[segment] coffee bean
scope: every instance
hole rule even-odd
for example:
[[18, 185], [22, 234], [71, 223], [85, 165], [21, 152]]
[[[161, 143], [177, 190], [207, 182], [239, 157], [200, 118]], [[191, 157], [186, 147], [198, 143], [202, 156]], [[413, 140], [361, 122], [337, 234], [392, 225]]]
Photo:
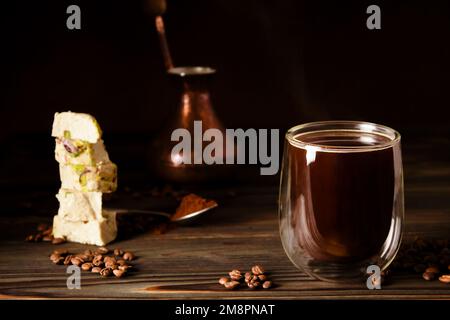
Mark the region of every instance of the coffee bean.
[[114, 255], [117, 256], [121, 256], [125, 253], [124, 252], [122, 249], [118, 248], [115, 248], [117, 249], [114, 249]]
[[246, 272], [245, 274], [245, 278], [246, 280], [251, 278], [253, 276], [250, 272]]
[[82, 262], [87, 262], [92, 261], [92, 257], [88, 255], [82, 254], [77, 254], [76, 257], [82, 260], [84, 261]]
[[63, 238], [55, 238], [52, 240], [52, 244], [57, 245], [61, 244], [66, 242], [67, 241]]
[[115, 270], [113, 270], [113, 274], [117, 277], [119, 278], [123, 276], [124, 275], [124, 271], [117, 269]]
[[81, 266], [82, 270], [87, 271], [91, 270], [93, 268], [93, 264], [88, 262], [89, 263], [83, 263]]
[[450, 283], [450, 274], [445, 274], [439, 277], [439, 281], [443, 282], [444, 283]]
[[230, 272], [229, 271], [229, 275], [231, 279], [232, 280], [237, 281], [241, 280], [242, 276], [240, 271], [236, 269], [235, 269]]
[[119, 268], [118, 269], [123, 271], [126, 272], [133, 267], [130, 265], [121, 265], [117, 267]]
[[104, 268], [100, 271], [100, 275], [103, 277], [107, 277], [112, 275], [112, 270], [109, 268]]
[[45, 235], [47, 236], [43, 236], [42, 241], [47, 242], [51, 242], [53, 239], [53, 237], [51, 236]]
[[68, 265], [71, 264], [71, 261], [73, 257], [72, 255], [68, 255], [65, 257], [64, 264], [64, 265]]
[[95, 254], [89, 249], [87, 249], [82, 253], [87, 256], [91, 256]]
[[66, 249], [57, 249], [53, 251], [53, 254], [61, 255], [62, 256], [66, 256], [68, 254], [68, 250]]
[[267, 276], [263, 274], [261, 275], [259, 275], [258, 278], [260, 281], [266, 281], [267, 280]]
[[124, 260], [122, 259], [121, 259], [119, 260], [117, 260], [117, 264], [122, 265], [120, 266], [125, 265], [128, 263]]
[[42, 223], [38, 224], [38, 225], [36, 229], [37, 231], [41, 232], [47, 229], [48, 227], [49, 226], [45, 223]]
[[434, 280], [435, 278], [435, 276], [436, 274], [432, 272], [424, 272], [422, 276], [424, 277], [422, 278], [428, 281]]
[[97, 249], [96, 252], [98, 254], [107, 254], [109, 251], [109, 249], [105, 247], [101, 247]]
[[252, 271], [253, 274], [257, 275], [264, 274], [265, 271], [262, 266], [258, 265], [254, 265], [256, 266], [253, 266], [251, 271]]
[[59, 255], [52, 254], [50, 257], [50, 260], [55, 264], [63, 264], [64, 260], [64, 257], [63, 257]]
[[30, 234], [32, 235], [28, 235], [25, 239], [25, 241], [29, 242], [33, 242], [34, 240], [34, 235]]
[[113, 268], [113, 266], [117, 266], [117, 263], [116, 265], [115, 261], [110, 260], [106, 260], [104, 264], [106, 268]]
[[103, 257], [102, 255], [98, 255], [93, 258], [92, 262], [94, 266], [103, 266], [104, 262], [103, 261]]
[[248, 283], [247, 286], [251, 289], [257, 289], [255, 288], [259, 287], [260, 283], [256, 281], [252, 281]]
[[110, 256], [107, 256], [103, 258], [103, 260], [105, 264], [108, 263], [113, 263], [113, 264], [117, 263], [116, 259], [115, 258]]
[[52, 253], [50, 256], [50, 260], [54, 260], [60, 257], [60, 254], [56, 253]]
[[52, 233], [53, 230], [52, 227], [49, 227], [49, 228], [43, 231], [42, 232], [43, 236], [51, 236], [49, 237], [53, 238]]
[[97, 267], [93, 267], [91, 270], [91, 272], [96, 273], [101, 273], [99, 272], [103, 269], [102, 268], [95, 266]]
[[272, 286], [272, 282], [270, 281], [265, 281], [262, 286], [264, 289], [268, 289]]
[[425, 272], [432, 273], [437, 273], [435, 274], [439, 273], [439, 268], [435, 266], [431, 266], [431, 267], [426, 268]]
[[77, 266], [81, 266], [84, 262], [83, 260], [77, 257], [73, 257], [73, 259], [72, 257], [70, 261], [71, 263], [72, 264]]
[[223, 285], [230, 280], [226, 277], [221, 277], [219, 280], [219, 284]]
[[34, 242], [41, 242], [43, 238], [43, 235], [39, 233], [37, 234], [36, 234], [34, 238]]
[[229, 281], [225, 283], [224, 282], [224, 287], [227, 289], [231, 290], [234, 289], [239, 286], [240, 283], [237, 281]]
[[135, 257], [133, 253], [131, 252], [125, 252], [123, 255], [123, 259], [127, 261], [132, 261]]

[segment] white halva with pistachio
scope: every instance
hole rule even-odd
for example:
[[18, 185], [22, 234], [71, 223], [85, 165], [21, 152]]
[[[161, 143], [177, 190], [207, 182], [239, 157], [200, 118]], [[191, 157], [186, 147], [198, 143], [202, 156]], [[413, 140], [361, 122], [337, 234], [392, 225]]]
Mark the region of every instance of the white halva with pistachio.
[[72, 139], [85, 141], [93, 144], [97, 142], [102, 137], [102, 132], [99, 125], [94, 117], [88, 114], [80, 113], [69, 112], [55, 113], [53, 125], [52, 130], [52, 136], [61, 138], [62, 137]]
[[66, 165], [60, 164], [59, 168], [62, 188], [76, 190], [84, 192], [89, 192], [98, 191], [104, 193], [110, 193], [115, 191], [117, 187], [117, 168], [115, 164], [111, 162], [106, 163], [100, 163], [94, 166], [76, 165]]
[[98, 219], [102, 219], [102, 192], [82, 192], [74, 190], [60, 189], [58, 194], [56, 196], [60, 204], [58, 212], [58, 215], [67, 221], [86, 221]]
[[107, 153], [102, 138], [102, 132], [95, 118], [87, 114], [69, 112], [55, 113], [52, 134], [56, 141], [55, 158], [59, 164], [61, 188], [56, 196], [60, 205], [58, 213], [54, 218], [53, 229], [53, 237], [60, 237], [70, 241], [96, 245], [104, 245], [114, 240], [117, 234], [116, 213], [102, 209], [102, 194], [114, 192], [117, 187], [117, 166], [111, 162]]
[[54, 237], [59, 237], [64, 238], [69, 241], [95, 245], [102, 246], [114, 240], [117, 234], [116, 213], [111, 211], [103, 210], [103, 217], [100, 219], [96, 219], [85, 221], [69, 221], [58, 215], [54, 216], [53, 225], [53, 233]]
[[102, 139], [93, 144], [85, 141], [58, 137], [55, 140], [56, 144], [55, 151], [55, 158], [58, 163], [63, 164], [86, 165], [91, 166], [100, 163], [106, 163], [110, 161]]

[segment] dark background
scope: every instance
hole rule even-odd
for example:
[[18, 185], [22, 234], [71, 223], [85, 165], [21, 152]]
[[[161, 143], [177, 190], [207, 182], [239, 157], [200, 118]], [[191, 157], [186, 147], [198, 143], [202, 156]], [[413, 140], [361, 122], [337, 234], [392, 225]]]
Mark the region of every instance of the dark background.
[[[308, 121], [332, 119], [355, 119], [376, 122], [394, 127], [402, 133], [405, 150], [417, 143], [449, 135], [448, 117], [450, 82], [450, 3], [446, 1], [346, 1], [168, 0], [168, 11], [164, 16], [169, 43], [176, 65], [209, 65], [219, 70], [213, 82], [213, 102], [218, 115], [228, 128], [286, 128]], [[2, 190], [58, 186], [57, 164], [53, 159], [53, 142], [50, 133], [54, 112], [68, 110], [92, 113], [102, 126], [110, 155], [122, 171], [138, 173], [146, 168], [143, 159], [147, 139], [159, 130], [170, 117], [176, 106], [165, 72], [153, 19], [144, 9], [144, 1], [9, 1], [2, 3], [0, 22], [1, 56], [0, 134], [2, 171], [0, 183]], [[366, 7], [371, 4], [380, 5], [382, 13], [382, 30], [366, 29]], [[81, 30], [67, 30], [66, 25], [66, 7], [77, 3], [81, 8]], [[448, 158], [448, 149], [429, 156]]]

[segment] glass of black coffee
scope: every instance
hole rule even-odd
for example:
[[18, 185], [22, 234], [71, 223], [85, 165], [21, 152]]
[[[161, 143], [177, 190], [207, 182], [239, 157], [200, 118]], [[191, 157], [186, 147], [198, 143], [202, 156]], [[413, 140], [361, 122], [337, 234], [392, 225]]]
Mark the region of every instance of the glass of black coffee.
[[400, 140], [400, 134], [391, 128], [373, 123], [354, 121], [325, 121], [304, 124], [292, 128], [286, 133], [279, 199], [279, 211], [280, 233], [285, 252], [294, 264], [308, 274], [319, 279], [330, 281], [347, 281], [367, 278], [367, 266], [376, 265], [383, 271], [394, 258], [400, 246], [404, 215], [403, 192], [403, 176]]

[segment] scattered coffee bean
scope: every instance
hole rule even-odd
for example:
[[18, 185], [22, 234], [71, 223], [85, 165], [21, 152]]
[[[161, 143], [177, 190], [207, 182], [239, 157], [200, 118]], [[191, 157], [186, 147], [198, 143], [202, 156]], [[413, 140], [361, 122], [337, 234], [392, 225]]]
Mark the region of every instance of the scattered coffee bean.
[[68, 255], [65, 257], [64, 264], [64, 265], [68, 265], [71, 264], [71, 261], [73, 257], [72, 255]]
[[70, 263], [77, 266], [81, 266], [84, 262], [83, 260], [77, 257], [73, 257], [72, 259], [71, 257]]
[[109, 268], [104, 268], [100, 271], [100, 275], [103, 277], [107, 277], [112, 275], [112, 270]]
[[422, 278], [428, 281], [434, 280], [436, 275], [435, 273], [431, 272], [424, 272], [422, 276], [424, 277]]
[[258, 274], [258, 279], [261, 281], [266, 281], [267, 280], [267, 276], [263, 274], [259, 275]]
[[109, 249], [105, 247], [101, 247], [96, 250], [96, 254], [107, 254], [109, 251]]
[[103, 260], [106, 264], [106, 262], [111, 262], [115, 263], [118, 261], [112, 256], [105, 256], [104, 255]]
[[53, 241], [53, 237], [46, 235], [47, 236], [43, 236], [42, 241], [47, 242], [49, 242]]
[[403, 272], [408, 271], [414, 271], [421, 274], [424, 279], [428, 281], [432, 279], [437, 278], [441, 275], [443, 270], [447, 268], [450, 263], [450, 258], [449, 239], [426, 239], [419, 237], [417, 237], [412, 240], [403, 242], [394, 262], [392, 263], [391, 268], [397, 271]]
[[63, 264], [65, 258], [61, 256], [56, 254], [52, 254], [50, 257], [50, 260], [55, 264]]
[[82, 270], [87, 271], [91, 270], [93, 268], [93, 264], [88, 262], [89, 263], [85, 263], [81, 265]]
[[43, 223], [42, 223], [38, 225], [37, 230], [37, 231], [42, 232], [46, 230], [47, 228], [48, 230], [48, 225]]
[[43, 235], [41, 234], [36, 234], [34, 238], [34, 242], [41, 242], [43, 238]]
[[251, 289], [257, 289], [255, 288], [259, 287], [260, 283], [257, 281], [252, 281], [248, 283], [247, 286]]
[[52, 240], [52, 244], [57, 245], [61, 244], [66, 242], [67, 241], [63, 238], [55, 238]]
[[33, 242], [34, 240], [34, 235], [28, 235], [25, 239], [25, 241], [29, 242]]
[[450, 283], [450, 274], [445, 274], [439, 277], [439, 281], [443, 282], [444, 283]]
[[103, 256], [101, 255], [96, 255], [93, 259], [92, 264], [93, 262], [94, 266], [103, 266], [104, 262], [103, 261]]
[[253, 274], [257, 275], [264, 274], [265, 271], [260, 265], [256, 265], [252, 267], [252, 270], [251, 270]]
[[[127, 263], [124, 259], [120, 259], [120, 264], [116, 262], [115, 256], [107, 256], [102, 254], [98, 254], [98, 249], [94, 252], [88, 249], [82, 253], [76, 254], [69, 254], [68, 249], [55, 249], [50, 256], [50, 260], [56, 264], [62, 264], [69, 265], [71, 264], [79, 266], [83, 271], [90, 271], [94, 273], [98, 273], [103, 277], [114, 275], [119, 278], [125, 275], [132, 266]], [[134, 259], [134, 255], [130, 252], [128, 252], [132, 259]], [[106, 252], [103, 248], [102, 252]]]
[[135, 257], [133, 253], [131, 252], [125, 252], [123, 255], [123, 259], [127, 261], [132, 261]]
[[436, 266], [433, 266], [426, 268], [425, 272], [431, 273], [435, 273], [435, 274], [439, 273], [439, 268], [436, 267]]
[[52, 253], [50, 256], [50, 260], [55, 260], [55, 259], [60, 257], [60, 254], [56, 253]]
[[53, 240], [52, 231], [53, 233], [52, 227], [50, 227], [42, 232], [43, 236], [50, 236]]
[[240, 271], [236, 269], [235, 269], [230, 272], [229, 271], [229, 275], [231, 279], [232, 280], [237, 281], [241, 280], [242, 276]]
[[113, 274], [117, 277], [119, 278], [123, 276], [124, 272], [123, 270], [115, 269], [114, 271], [113, 269]]
[[272, 282], [268, 280], [268, 278], [262, 266], [256, 265], [252, 267], [251, 272], [246, 272], [243, 276], [240, 270], [235, 269], [229, 272], [230, 279], [223, 277], [219, 279], [219, 284], [224, 285], [228, 289], [233, 289], [239, 287], [243, 278], [249, 289], [255, 289], [259, 287], [264, 287], [262, 288], [267, 289], [272, 286]]
[[121, 256], [125, 253], [124, 252], [122, 249], [118, 248], [115, 248], [117, 249], [114, 249], [114, 255], [117, 256]]
[[99, 267], [93, 267], [91, 270], [91, 272], [96, 273], [101, 273], [99, 272], [103, 269]]
[[66, 249], [57, 249], [53, 251], [53, 254], [55, 254], [64, 256], [68, 254], [68, 250]]
[[130, 265], [121, 265], [117, 267], [119, 268], [118, 269], [123, 271], [126, 272], [133, 267]]
[[240, 283], [237, 281], [233, 281], [233, 280], [231, 281], [227, 281], [224, 285], [225, 288], [230, 290], [234, 289], [239, 286]]
[[77, 254], [76, 257], [80, 259], [84, 262], [88, 262], [92, 261], [93, 257], [85, 254]]

